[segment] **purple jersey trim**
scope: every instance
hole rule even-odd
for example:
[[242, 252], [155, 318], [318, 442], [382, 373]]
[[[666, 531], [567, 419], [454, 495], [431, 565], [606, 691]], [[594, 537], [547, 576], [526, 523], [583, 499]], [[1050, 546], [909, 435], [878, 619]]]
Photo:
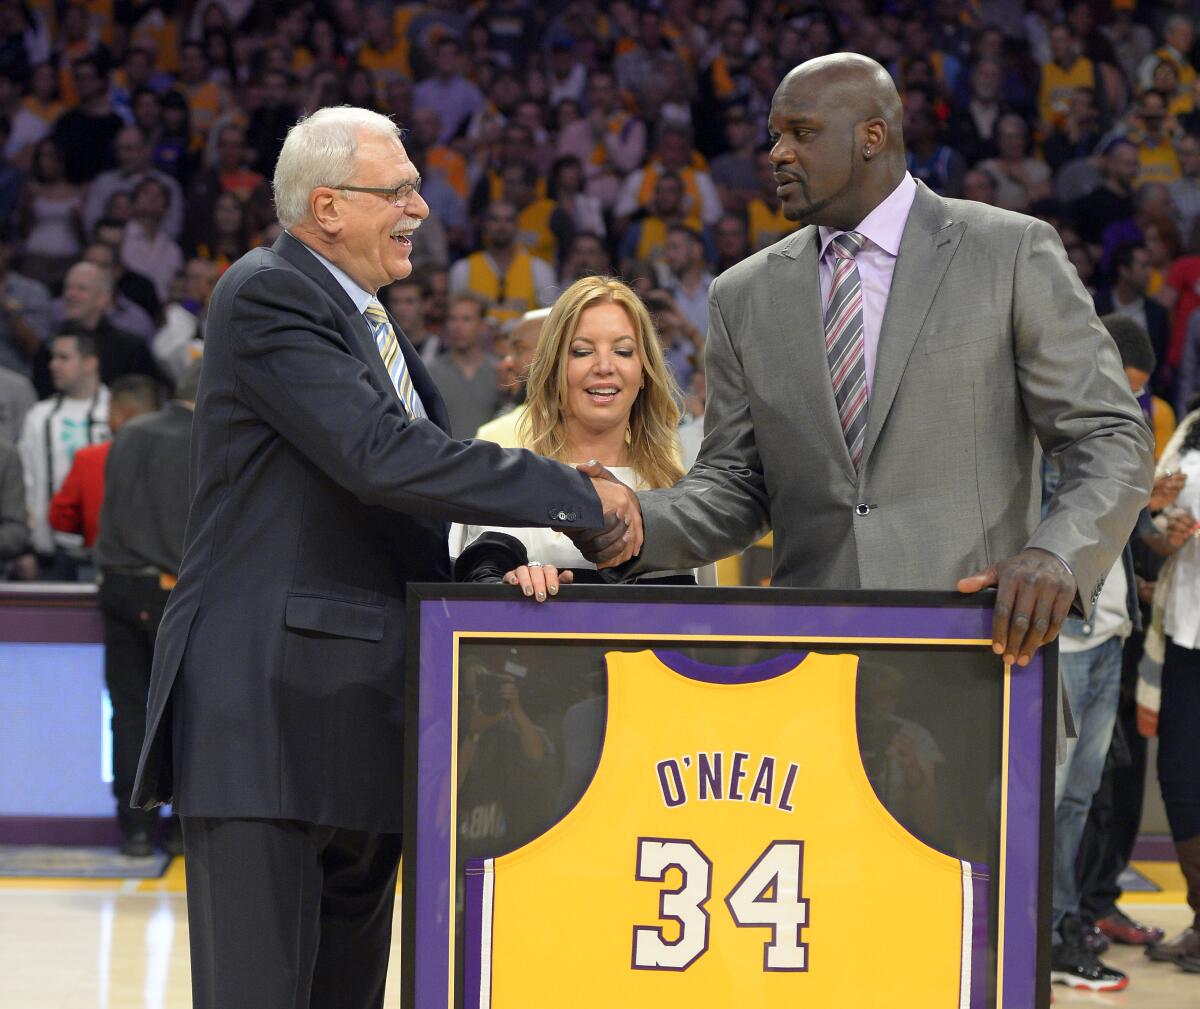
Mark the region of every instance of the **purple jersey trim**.
[[463, 927], [465, 932], [464, 973], [464, 1009], [480, 1009], [481, 961], [483, 934], [482, 912], [485, 868], [484, 859], [469, 859], [465, 867], [465, 898]]
[[762, 682], [782, 676], [794, 669], [809, 655], [807, 651], [787, 653], [747, 666], [726, 666], [704, 663], [674, 651], [654, 650], [654, 654], [663, 665], [682, 676], [696, 681], [713, 684], [741, 684]]
[[971, 971], [970, 1009], [987, 1009], [989, 981], [989, 874], [986, 866], [971, 862], [973, 895], [973, 925], [971, 941], [972, 958]]

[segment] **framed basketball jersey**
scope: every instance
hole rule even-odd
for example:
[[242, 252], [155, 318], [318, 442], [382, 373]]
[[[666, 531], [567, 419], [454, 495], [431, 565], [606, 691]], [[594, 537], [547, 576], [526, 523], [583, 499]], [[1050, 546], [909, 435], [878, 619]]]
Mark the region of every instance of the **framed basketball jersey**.
[[539, 1009], [543, 1007], [854, 1006], [858, 1009], [1027, 1009], [1047, 1005], [1048, 870], [1057, 664], [1051, 650], [1024, 669], [1006, 669], [990, 649], [991, 610], [974, 600], [928, 593], [816, 593], [798, 590], [574, 588], [544, 607], [515, 600], [504, 587], [417, 586], [410, 674], [402, 951], [403, 1005], [427, 1009]]

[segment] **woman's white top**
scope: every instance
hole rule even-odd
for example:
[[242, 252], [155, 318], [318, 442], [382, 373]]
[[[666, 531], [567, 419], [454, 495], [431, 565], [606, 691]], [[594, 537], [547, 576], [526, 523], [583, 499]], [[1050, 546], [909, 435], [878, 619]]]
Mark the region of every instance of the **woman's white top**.
[[[1176, 554], [1175, 569], [1165, 607], [1164, 626], [1167, 635], [1179, 646], [1194, 649], [1200, 649], [1200, 535], [1192, 535]], [[1180, 459], [1179, 471], [1186, 476], [1186, 483], [1176, 502], [1176, 506], [1184, 508], [1200, 520], [1200, 450], [1191, 450]]]

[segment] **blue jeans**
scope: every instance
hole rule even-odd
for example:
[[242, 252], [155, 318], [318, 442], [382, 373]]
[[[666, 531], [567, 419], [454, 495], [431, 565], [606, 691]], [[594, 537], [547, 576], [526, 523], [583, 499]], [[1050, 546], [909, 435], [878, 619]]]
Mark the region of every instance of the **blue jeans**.
[[1093, 798], [1099, 786], [1111, 740], [1118, 704], [1122, 664], [1122, 638], [1113, 637], [1099, 645], [1081, 652], [1060, 654], [1060, 668], [1079, 738], [1067, 740], [1066, 760], [1056, 768], [1053, 882], [1053, 923], [1056, 933], [1064, 915], [1079, 915], [1079, 895], [1075, 869], [1076, 857]]

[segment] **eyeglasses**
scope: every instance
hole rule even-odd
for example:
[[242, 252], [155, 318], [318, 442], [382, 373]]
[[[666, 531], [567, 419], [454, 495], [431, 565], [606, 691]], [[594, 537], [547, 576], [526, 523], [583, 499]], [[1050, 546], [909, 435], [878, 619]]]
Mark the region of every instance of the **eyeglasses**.
[[383, 196], [395, 207], [404, 207], [413, 195], [419, 193], [423, 179], [419, 176], [414, 180], [400, 185], [394, 188], [370, 187], [343, 185], [335, 188], [347, 191], [370, 193]]

